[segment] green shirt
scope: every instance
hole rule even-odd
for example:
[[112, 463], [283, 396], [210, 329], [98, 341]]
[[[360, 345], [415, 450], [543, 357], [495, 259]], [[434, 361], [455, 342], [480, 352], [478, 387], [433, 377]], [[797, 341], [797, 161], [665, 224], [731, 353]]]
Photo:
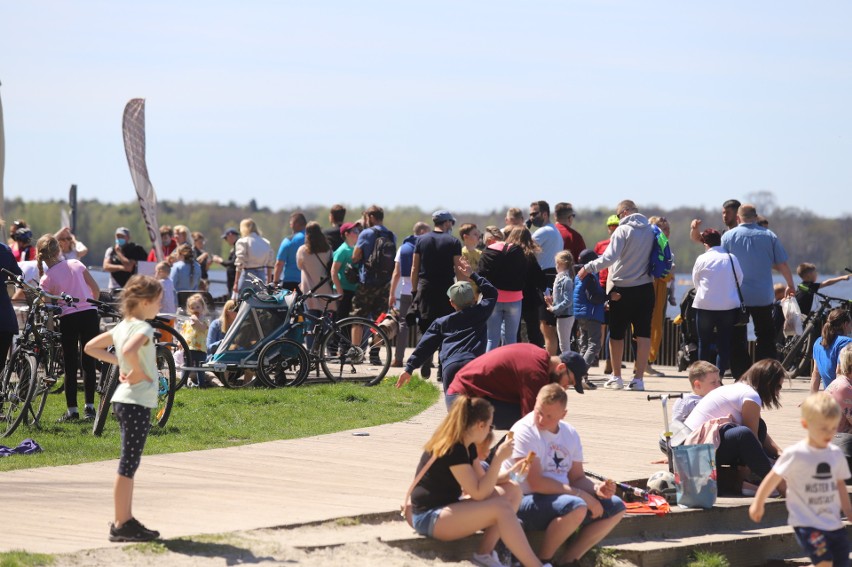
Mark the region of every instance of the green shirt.
[[345, 242], [334, 252], [333, 259], [334, 262], [339, 262], [341, 266], [338, 272], [338, 276], [341, 282], [343, 290], [352, 291], [356, 291], [359, 283], [351, 283], [345, 276], [345, 269], [351, 262], [354, 248]]
[[110, 402], [133, 404], [151, 408], [157, 408], [158, 380], [158, 374], [156, 366], [156, 354], [152, 328], [145, 320], [123, 320], [111, 331], [116, 354], [119, 360], [119, 366], [121, 373], [126, 374], [132, 370], [122, 358], [122, 348], [134, 335], [143, 334], [149, 339], [140, 348], [138, 352], [140, 364], [145, 373], [153, 382], [144, 379], [132, 385], [120, 382]]

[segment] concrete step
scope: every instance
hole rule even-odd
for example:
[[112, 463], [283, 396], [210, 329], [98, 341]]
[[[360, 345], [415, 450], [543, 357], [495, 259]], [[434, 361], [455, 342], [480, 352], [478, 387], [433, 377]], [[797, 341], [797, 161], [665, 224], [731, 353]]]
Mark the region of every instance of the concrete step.
[[[792, 529], [788, 526], [776, 526], [747, 530], [730, 531], [726, 529], [703, 535], [681, 538], [663, 538], [641, 542], [608, 540], [605, 547], [616, 552], [619, 558], [630, 562], [640, 567], [665, 567], [684, 564], [696, 550], [718, 553], [726, 557], [732, 567], [744, 567], [761, 566], [775, 560], [788, 560], [801, 558], [802, 551], [796, 540]], [[852, 526], [847, 525], [847, 531], [852, 533]]]
[[[727, 531], [735, 531], [748, 530], [757, 527], [748, 516], [748, 507], [753, 499], [744, 497], [734, 498], [718, 498], [713, 508], [708, 510], [698, 509], [686, 509], [672, 506], [672, 512], [664, 516], [626, 515], [605, 541], [629, 539], [634, 540], [650, 540], [686, 537], [708, 533], [723, 529]], [[761, 523], [762, 527], [786, 526], [787, 514], [784, 500], [773, 500], [766, 502], [764, 518]]]

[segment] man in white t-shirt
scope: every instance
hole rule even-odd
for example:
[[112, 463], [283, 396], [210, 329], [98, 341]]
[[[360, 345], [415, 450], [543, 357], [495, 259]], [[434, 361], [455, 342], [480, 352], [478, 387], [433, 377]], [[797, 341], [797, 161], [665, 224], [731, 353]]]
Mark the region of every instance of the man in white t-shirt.
[[[543, 563], [568, 564], [578, 560], [612, 530], [624, 515], [625, 507], [622, 501], [614, 495], [615, 487], [612, 481], [594, 483], [584, 475], [582, 447], [579, 436], [572, 426], [562, 420], [567, 413], [567, 395], [560, 385], [553, 383], [543, 387], [537, 395], [535, 409], [510, 428], [514, 435], [514, 453], [503, 465], [506, 471], [532, 451], [537, 455], [531, 461], [526, 477], [521, 484], [524, 494], [518, 513], [526, 530], [545, 530], [545, 536], [538, 554]], [[580, 532], [571, 542], [558, 560], [553, 557], [557, 549], [579, 528]]]

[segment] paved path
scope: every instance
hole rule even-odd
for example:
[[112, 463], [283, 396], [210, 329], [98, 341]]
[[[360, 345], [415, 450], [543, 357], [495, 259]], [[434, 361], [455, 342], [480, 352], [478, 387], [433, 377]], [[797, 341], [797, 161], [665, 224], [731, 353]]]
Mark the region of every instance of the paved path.
[[[369, 436], [356, 436], [350, 431], [303, 439], [270, 442], [239, 447], [144, 457], [137, 478], [135, 513], [143, 522], [159, 529], [165, 538], [279, 526], [397, 509], [411, 480], [423, 444], [445, 413], [443, 401], [408, 421], [362, 429]], [[0, 535], [0, 551], [23, 549], [34, 552], [69, 552], [107, 546], [107, 524], [112, 516], [112, 486], [117, 461], [15, 471], [0, 473], [3, 519]], [[588, 469], [621, 480], [642, 478], [663, 467], [649, 462], [662, 456], [655, 443], [663, 424], [660, 402], [648, 402], [642, 393], [598, 389], [581, 396], [570, 390], [568, 419], [583, 437]], [[807, 391], [807, 381], [796, 381], [782, 392], [783, 409], [764, 413], [771, 435], [784, 447], [802, 437], [797, 406]], [[682, 373], [662, 367], [671, 377], [646, 379], [647, 393], [686, 391], [687, 381]], [[603, 377], [595, 369], [593, 379]]]

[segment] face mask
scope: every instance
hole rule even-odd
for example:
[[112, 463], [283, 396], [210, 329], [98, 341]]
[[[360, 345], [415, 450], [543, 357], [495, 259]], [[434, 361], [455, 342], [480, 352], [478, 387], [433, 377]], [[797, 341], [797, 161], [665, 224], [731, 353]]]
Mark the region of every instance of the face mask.
[[531, 224], [536, 227], [541, 227], [545, 225], [544, 220], [542, 216], [541, 215], [537, 215], [537, 216], [531, 219]]
[[126, 239], [122, 238], [117, 238], [116, 237], [115, 242], [117, 246], [122, 246], [126, 244]]

